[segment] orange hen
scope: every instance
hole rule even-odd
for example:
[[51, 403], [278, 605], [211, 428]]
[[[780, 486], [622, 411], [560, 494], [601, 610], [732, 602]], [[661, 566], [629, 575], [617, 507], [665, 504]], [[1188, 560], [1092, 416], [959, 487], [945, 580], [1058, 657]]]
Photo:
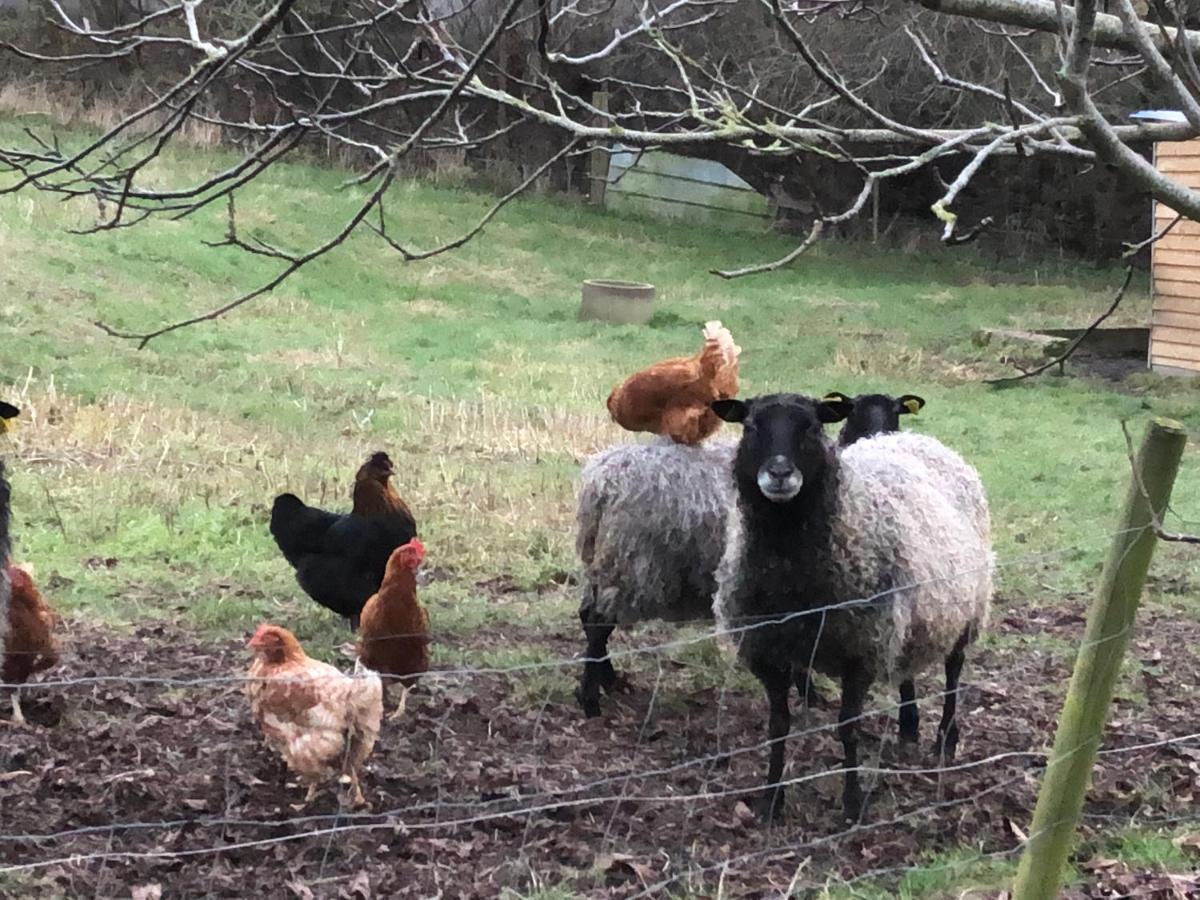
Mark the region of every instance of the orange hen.
[[629, 377], [610, 394], [606, 404], [614, 421], [626, 430], [670, 436], [676, 443], [695, 445], [715, 433], [723, 423], [709, 407], [712, 400], [735, 397], [738, 390], [738, 360], [741, 350], [734, 342], [730, 333], [719, 321], [707, 322], [703, 330], [704, 346], [695, 356], [666, 359]]
[[267, 743], [309, 789], [304, 802], [312, 801], [319, 783], [339, 771], [350, 780], [352, 804], [362, 806], [366, 803], [358, 778], [358, 769], [374, 748], [382, 716], [382, 685], [377, 673], [360, 671], [348, 676], [329, 664], [308, 657], [295, 637], [285, 628], [263, 623], [247, 644], [256, 656], [249, 670], [245, 691], [253, 714]]
[[391, 553], [379, 591], [368, 599], [362, 610], [360, 621], [359, 659], [367, 668], [397, 679], [407, 688], [412, 686], [420, 675], [428, 670], [430, 663], [429, 614], [416, 597], [416, 572], [424, 557], [424, 546], [415, 538]]
[[[34, 674], [56, 665], [59, 659], [59, 646], [52, 632], [58, 619], [41, 596], [27, 570], [11, 563], [6, 570], [11, 592], [8, 621], [9, 630], [0, 677], [0, 681], [13, 685], [23, 684]], [[14, 724], [24, 724], [25, 720], [20, 707], [18, 690], [15, 686], [12, 691], [12, 720]]]

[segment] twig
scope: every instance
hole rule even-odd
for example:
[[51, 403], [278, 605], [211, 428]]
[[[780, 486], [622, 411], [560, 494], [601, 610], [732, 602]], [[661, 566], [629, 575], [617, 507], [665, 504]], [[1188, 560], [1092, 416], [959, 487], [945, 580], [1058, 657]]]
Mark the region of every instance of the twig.
[[1139, 251], [1156, 242], [1170, 233], [1173, 229], [1183, 218], [1182, 214], [1177, 214], [1171, 222], [1160, 230], [1141, 242], [1133, 243], [1126, 242], [1121, 245], [1125, 248], [1122, 254], [1122, 259], [1128, 259], [1136, 255]]
[[1127, 454], [1138, 490], [1147, 501], [1147, 508], [1149, 509], [1156, 536], [1163, 541], [1200, 545], [1200, 535], [1193, 535], [1166, 531], [1160, 519], [1149, 502], [1149, 496], [1136, 463], [1134, 445], [1128, 429], [1126, 420], [1122, 419], [1120, 424], [1126, 444]]
[[772, 271], [788, 265], [809, 249], [820, 237], [823, 231], [825, 223], [824, 219], [815, 219], [807, 237], [801, 244], [784, 256], [772, 262], [763, 263], [732, 270], [712, 269], [711, 273], [724, 279], [729, 280], [748, 275]]
[[1057, 365], [1062, 365], [1078, 348], [1087, 337], [1103, 322], [1113, 314], [1121, 302], [1133, 278], [1134, 270], [1132, 265], [1126, 268], [1125, 276], [1121, 286], [1109, 307], [1084, 330], [1079, 336], [1075, 338], [1064, 352], [1057, 357], [1036, 368], [1023, 372], [1019, 375], [985, 380], [984, 384], [1003, 385], [1015, 383], [1038, 375]]

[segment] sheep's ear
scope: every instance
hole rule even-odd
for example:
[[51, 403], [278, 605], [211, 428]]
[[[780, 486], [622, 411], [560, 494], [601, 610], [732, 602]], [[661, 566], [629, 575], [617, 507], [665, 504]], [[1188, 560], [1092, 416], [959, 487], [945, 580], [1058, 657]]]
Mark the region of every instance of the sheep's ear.
[[852, 411], [854, 405], [852, 400], [839, 392], [829, 392], [817, 402], [817, 415], [822, 423], [829, 424], [842, 421], [848, 417]]
[[916, 414], [922, 409], [925, 404], [924, 399], [918, 396], [905, 394], [897, 399], [898, 414]]
[[726, 422], [735, 423], [740, 423], [745, 421], [749, 414], [749, 404], [736, 398], [730, 399], [720, 399], [711, 402], [710, 407], [717, 416]]

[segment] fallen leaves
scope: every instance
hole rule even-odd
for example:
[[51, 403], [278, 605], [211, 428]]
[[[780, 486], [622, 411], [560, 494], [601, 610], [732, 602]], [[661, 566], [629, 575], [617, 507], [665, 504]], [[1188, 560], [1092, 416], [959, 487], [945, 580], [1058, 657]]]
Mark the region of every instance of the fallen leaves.
[[[72, 833], [53, 842], [0, 843], [0, 865], [116, 851], [148, 854], [119, 863], [127, 891], [164, 885], [163, 895], [349, 900], [394, 896], [488, 898], [558, 885], [575, 897], [624, 899], [674, 876], [700, 896], [758, 899], [850, 879], [867, 872], [919, 866], [925, 857], [967, 846], [986, 854], [1006, 854], [1024, 842], [1045, 759], [1021, 754], [1048, 748], [1071, 663], [1066, 648], [1081, 632], [1083, 602], [1057, 600], [1053, 609], [1009, 605], [997, 628], [1002, 644], [977, 646], [970, 660], [960, 764], [1009, 753], [1013, 756], [946, 775], [888, 774], [873, 780], [869, 831], [854, 833], [838, 816], [840, 748], [833, 709], [810, 710], [789, 746], [789, 778], [829, 769], [833, 775], [791, 787], [784, 821], [764, 830], [743, 791], [760, 785], [766, 758], [760, 747], [766, 724], [760, 696], [714, 682], [705, 665], [665, 665], [653, 708], [657, 666], [641, 657], [621, 661], [636, 689], [606, 706], [604, 718], [583, 721], [571, 697], [574, 669], [423, 683], [414, 690], [409, 717], [384, 730], [362, 778], [380, 814], [349, 818], [331, 789], [294, 814], [289, 805], [302, 799], [251, 727], [237, 686], [87, 685], [27, 693], [26, 710], [35, 727], [5, 732], [0, 750], [5, 829], [16, 834]], [[1200, 622], [1149, 610], [1136, 648], [1140, 661], [1158, 667], [1151, 704], [1132, 698], [1114, 717], [1100, 761], [1084, 818], [1091, 839], [1118, 832], [1126, 823], [1188, 814], [1200, 793], [1200, 745], [1165, 741], [1194, 731], [1200, 704]], [[127, 635], [75, 624], [60, 673], [68, 679], [124, 671], [151, 677], [223, 676], [245, 670], [239, 641], [204, 642], [168, 623], [152, 622]], [[1197, 891], [1186, 876], [1127, 869], [1121, 861], [1096, 858], [1071, 898], [1177, 900]], [[574, 621], [553, 634], [526, 627], [453, 636], [455, 652], [518, 646], [563, 658], [579, 650]], [[863, 760], [904, 771], [894, 748], [894, 711], [866, 722]], [[44, 874], [68, 894], [82, 871], [78, 863], [61, 863]], [[1194, 861], [1200, 852], [1200, 835], [1180, 834], [1176, 847]], [[639, 640], [658, 643], [678, 634], [664, 626]], [[924, 738], [930, 740], [937, 711], [922, 711]], [[113, 824], [161, 821], [170, 826], [117, 828]], [[1042, 652], [1040, 637], [1052, 638], [1055, 652]], [[920, 689], [937, 689], [932, 675]], [[889, 706], [881, 690], [873, 703]]]

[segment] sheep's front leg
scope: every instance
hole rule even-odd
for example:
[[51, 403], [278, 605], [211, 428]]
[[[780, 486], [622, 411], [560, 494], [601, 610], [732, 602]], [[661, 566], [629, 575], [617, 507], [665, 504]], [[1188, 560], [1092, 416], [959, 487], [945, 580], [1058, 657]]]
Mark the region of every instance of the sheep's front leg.
[[934, 750], [936, 756], [947, 761], [954, 760], [959, 734], [957, 719], [957, 709], [960, 677], [965, 660], [965, 649], [971, 635], [969, 628], [961, 635], [945, 661], [946, 688], [942, 718], [939, 724], [937, 739]]
[[850, 664], [842, 676], [842, 702], [839, 717], [838, 733], [843, 745], [844, 759], [844, 771], [843, 810], [846, 818], [855, 821], [860, 820], [864, 809], [864, 799], [859, 778], [858, 740], [860, 721], [871, 680], [862, 666]]
[[599, 697], [601, 688], [609, 691], [617, 684], [617, 675], [608, 656], [607, 644], [615, 625], [602, 619], [592, 608], [581, 608], [580, 617], [587, 643], [586, 656], [579, 686], [576, 691], [576, 697], [586, 716], [595, 717], [600, 715]]
[[790, 729], [789, 693], [793, 674], [787, 669], [778, 669], [763, 665], [753, 667], [754, 673], [762, 683], [766, 692], [769, 708], [768, 734], [770, 745], [766, 788], [757, 803], [757, 811], [762, 822], [769, 822], [782, 816], [785, 793], [785, 788], [780, 784], [783, 775], [786, 739]]

